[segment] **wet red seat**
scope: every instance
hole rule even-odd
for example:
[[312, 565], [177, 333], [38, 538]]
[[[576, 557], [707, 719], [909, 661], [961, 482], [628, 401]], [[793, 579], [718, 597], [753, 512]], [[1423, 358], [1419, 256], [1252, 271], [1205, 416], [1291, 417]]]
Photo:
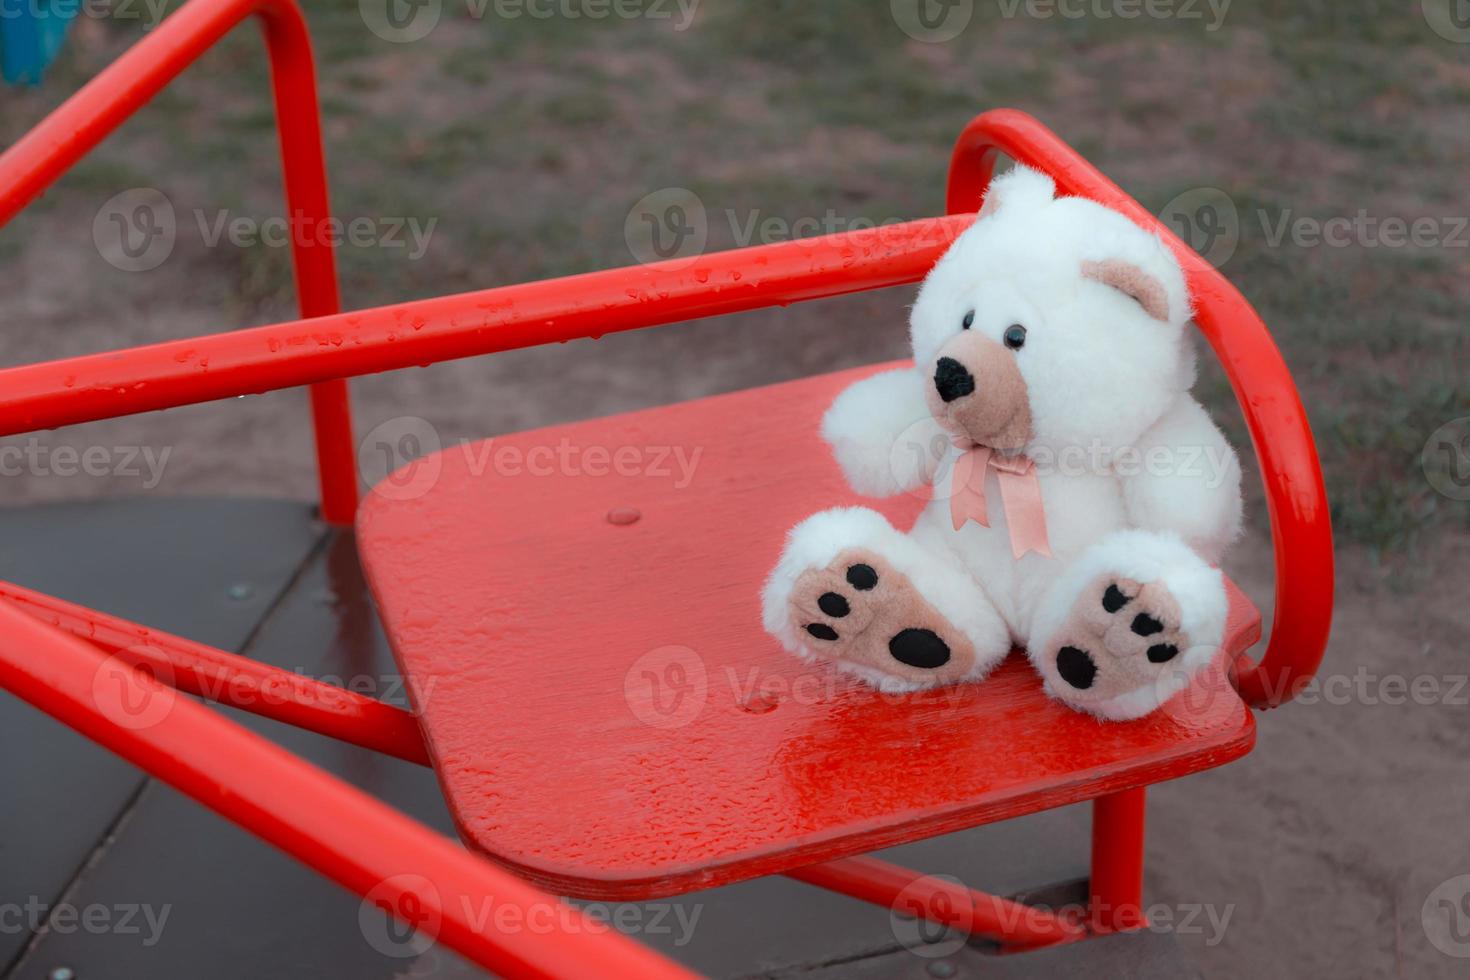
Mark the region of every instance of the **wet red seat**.
[[[818, 435], [818, 419], [837, 392], [869, 368], [454, 447], [419, 461], [386, 492], [368, 495], [356, 523], [362, 560], [400, 667], [404, 671], [450, 809], [466, 844], [561, 894], [608, 899], [644, 898], [737, 881], [1062, 805], [1220, 765], [1248, 752], [1254, 741], [1253, 717], [1219, 672], [1208, 674], [1157, 715], [1127, 724], [1103, 724], [1046, 699], [1030, 666], [1015, 652], [986, 683], [897, 698], [885, 696], [788, 655], [761, 630], [758, 591], [790, 525], [815, 510], [856, 500]], [[1258, 611], [1232, 586], [1230, 660], [1259, 637]], [[924, 501], [909, 497], [873, 504], [902, 527], [911, 522]]]

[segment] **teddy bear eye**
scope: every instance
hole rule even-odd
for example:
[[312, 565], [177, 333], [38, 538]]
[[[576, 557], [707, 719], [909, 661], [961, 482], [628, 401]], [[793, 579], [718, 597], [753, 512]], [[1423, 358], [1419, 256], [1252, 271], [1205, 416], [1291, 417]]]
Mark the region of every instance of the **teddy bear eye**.
[[969, 310], [964, 316], [962, 322], [962, 328], [967, 330], [971, 328], [973, 324], [975, 316], [974, 310]]
[[1013, 324], [1006, 329], [1003, 335], [1003, 340], [1006, 346], [1013, 350], [1018, 350], [1024, 346], [1027, 332], [1025, 327], [1019, 324]]

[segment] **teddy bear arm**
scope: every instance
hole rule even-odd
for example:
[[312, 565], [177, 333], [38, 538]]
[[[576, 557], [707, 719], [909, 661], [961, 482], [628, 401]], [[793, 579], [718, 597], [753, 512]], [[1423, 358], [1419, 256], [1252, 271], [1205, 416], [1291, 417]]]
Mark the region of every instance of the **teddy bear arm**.
[[1241, 471], [1237, 456], [1204, 408], [1186, 393], [1137, 443], [1139, 453], [1122, 484], [1130, 523], [1137, 528], [1175, 533], [1208, 562], [1217, 562], [1240, 531], [1242, 518]]
[[867, 377], [851, 385], [838, 396], [824, 416], [821, 431], [852, 489], [866, 497], [883, 498], [915, 490], [932, 482], [949, 440], [929, 411], [924, 396], [924, 381], [914, 368], [903, 368]]

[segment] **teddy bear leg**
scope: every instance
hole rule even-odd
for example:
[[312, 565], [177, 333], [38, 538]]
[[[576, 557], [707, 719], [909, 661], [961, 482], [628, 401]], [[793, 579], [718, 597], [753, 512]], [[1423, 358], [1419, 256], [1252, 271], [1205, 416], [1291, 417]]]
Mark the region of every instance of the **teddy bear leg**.
[[1186, 687], [1195, 675], [1214, 659], [1223, 637], [1228, 602], [1222, 576], [1173, 534], [1128, 529], [1111, 534], [1086, 549], [1047, 590], [1033, 620], [1027, 654], [1043, 676], [1047, 693], [1075, 708], [1109, 720], [1129, 720], [1150, 713]]
[[886, 691], [909, 691], [982, 678], [1012, 647], [1007, 629], [983, 592], [950, 554], [934, 552], [894, 529], [883, 516], [867, 508], [840, 508], [814, 515], [795, 527], [763, 593], [764, 626], [792, 652], [807, 659], [828, 661]]

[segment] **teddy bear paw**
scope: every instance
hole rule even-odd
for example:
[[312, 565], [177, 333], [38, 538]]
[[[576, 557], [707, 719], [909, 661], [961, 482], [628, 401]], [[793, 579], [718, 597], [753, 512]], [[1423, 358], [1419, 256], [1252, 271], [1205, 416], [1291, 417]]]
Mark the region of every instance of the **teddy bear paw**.
[[1180, 602], [1162, 579], [1145, 583], [1105, 573], [1085, 587], [1073, 605], [1071, 615], [1048, 644], [1040, 662], [1049, 693], [1077, 708], [1114, 721], [1142, 717], [1166, 701], [1212, 658], [1215, 648], [1183, 630]]
[[824, 567], [809, 568], [796, 579], [789, 597], [789, 620], [801, 630], [803, 650], [823, 659], [832, 659], [886, 691], [916, 690], [964, 679], [977, 664], [973, 644], [923, 598], [910, 580], [874, 551], [849, 548]]

